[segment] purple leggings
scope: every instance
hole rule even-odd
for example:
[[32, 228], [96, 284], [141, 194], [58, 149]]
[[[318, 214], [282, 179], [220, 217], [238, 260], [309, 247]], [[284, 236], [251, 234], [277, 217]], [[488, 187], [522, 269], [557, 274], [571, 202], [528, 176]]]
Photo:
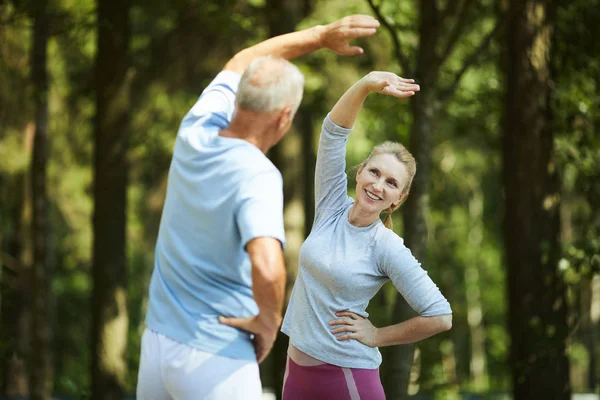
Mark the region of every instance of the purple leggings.
[[380, 381], [378, 369], [343, 368], [329, 364], [309, 367], [300, 366], [288, 357], [283, 386], [283, 400], [385, 400], [385, 395]]

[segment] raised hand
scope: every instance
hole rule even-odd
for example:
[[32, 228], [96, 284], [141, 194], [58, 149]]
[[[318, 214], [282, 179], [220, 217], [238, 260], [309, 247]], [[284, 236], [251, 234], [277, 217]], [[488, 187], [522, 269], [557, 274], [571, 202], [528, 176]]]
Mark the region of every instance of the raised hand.
[[321, 45], [332, 50], [341, 55], [354, 55], [361, 54], [365, 51], [359, 46], [351, 46], [347, 41], [360, 37], [372, 36], [376, 31], [380, 24], [376, 19], [368, 15], [352, 15], [333, 22], [324, 26], [321, 32]]
[[404, 98], [412, 96], [420, 89], [419, 85], [414, 83], [414, 79], [405, 79], [391, 72], [372, 71], [362, 79], [364, 84], [368, 87], [370, 91], [401, 98]]
[[336, 312], [337, 319], [331, 320], [329, 323], [330, 326], [338, 326], [330, 331], [333, 334], [343, 333], [347, 333], [336, 338], [340, 341], [354, 339], [370, 347], [376, 347], [377, 339], [379, 331], [369, 320], [357, 314], [347, 311]]

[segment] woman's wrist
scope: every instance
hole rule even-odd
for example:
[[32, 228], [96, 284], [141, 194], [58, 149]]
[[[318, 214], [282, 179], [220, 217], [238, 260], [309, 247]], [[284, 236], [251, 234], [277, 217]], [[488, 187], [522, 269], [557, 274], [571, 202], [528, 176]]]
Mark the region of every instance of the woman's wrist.
[[367, 77], [363, 77], [358, 81], [354, 84], [354, 89], [356, 93], [365, 98], [372, 92], [372, 86], [370, 82], [365, 78]]

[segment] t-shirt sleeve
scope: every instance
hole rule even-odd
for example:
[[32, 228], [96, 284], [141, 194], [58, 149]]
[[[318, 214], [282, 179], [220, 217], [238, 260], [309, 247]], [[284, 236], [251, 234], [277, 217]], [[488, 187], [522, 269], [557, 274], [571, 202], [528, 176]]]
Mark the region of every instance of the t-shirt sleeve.
[[346, 145], [348, 136], [352, 129], [344, 128], [337, 125], [331, 120], [328, 115], [323, 122], [320, 138], [316, 163], [315, 180], [315, 191], [316, 221], [329, 211], [341, 209], [345, 206], [347, 198], [347, 175], [345, 171], [346, 165]]
[[204, 90], [197, 101], [184, 118], [179, 129], [179, 135], [185, 137], [190, 135], [191, 133], [201, 131], [196, 128], [202, 125], [210, 124], [219, 129], [223, 129], [228, 126], [233, 116], [235, 108], [235, 98], [241, 77], [237, 74], [230, 71], [221, 71], [214, 79]]
[[236, 215], [236, 220], [243, 246], [253, 239], [260, 237], [271, 237], [280, 241], [283, 247], [285, 247], [285, 236], [283, 216], [283, 183], [281, 175], [274, 167], [272, 170], [257, 173], [243, 185], [240, 199], [240, 205]]
[[452, 312], [450, 305], [439, 289], [409, 250], [404, 244], [402, 239], [398, 236], [394, 234], [392, 239], [380, 244], [383, 248], [378, 257], [378, 265], [380, 272], [388, 277], [413, 310], [421, 316], [435, 316], [453, 313]]

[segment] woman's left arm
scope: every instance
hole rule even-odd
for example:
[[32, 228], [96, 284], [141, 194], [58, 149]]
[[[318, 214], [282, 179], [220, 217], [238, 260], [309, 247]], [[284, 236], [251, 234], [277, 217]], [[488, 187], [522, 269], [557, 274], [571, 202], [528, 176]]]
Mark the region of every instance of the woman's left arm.
[[418, 316], [394, 325], [381, 328], [377, 328], [367, 319], [357, 314], [346, 311], [335, 314], [340, 318], [330, 321], [331, 326], [339, 326], [331, 330], [332, 334], [346, 333], [337, 337], [339, 341], [354, 339], [370, 347], [379, 347], [413, 343], [427, 338], [452, 328], [452, 314], [427, 317]]
[[368, 346], [375, 347], [410, 343], [422, 340], [441, 332], [451, 329], [452, 325], [452, 311], [449, 303], [429, 276], [412, 254], [409, 249], [405, 247], [402, 239], [391, 231], [385, 231], [388, 236], [384, 237], [376, 248], [380, 251], [376, 255], [378, 268], [381, 274], [386, 276], [391, 280], [398, 291], [419, 316], [410, 319], [396, 324], [378, 329], [372, 325], [370, 321], [356, 314], [346, 310], [336, 313], [337, 318], [329, 323], [333, 326], [338, 326], [331, 330], [333, 334], [348, 332], [337, 339], [340, 340], [355, 339]]

